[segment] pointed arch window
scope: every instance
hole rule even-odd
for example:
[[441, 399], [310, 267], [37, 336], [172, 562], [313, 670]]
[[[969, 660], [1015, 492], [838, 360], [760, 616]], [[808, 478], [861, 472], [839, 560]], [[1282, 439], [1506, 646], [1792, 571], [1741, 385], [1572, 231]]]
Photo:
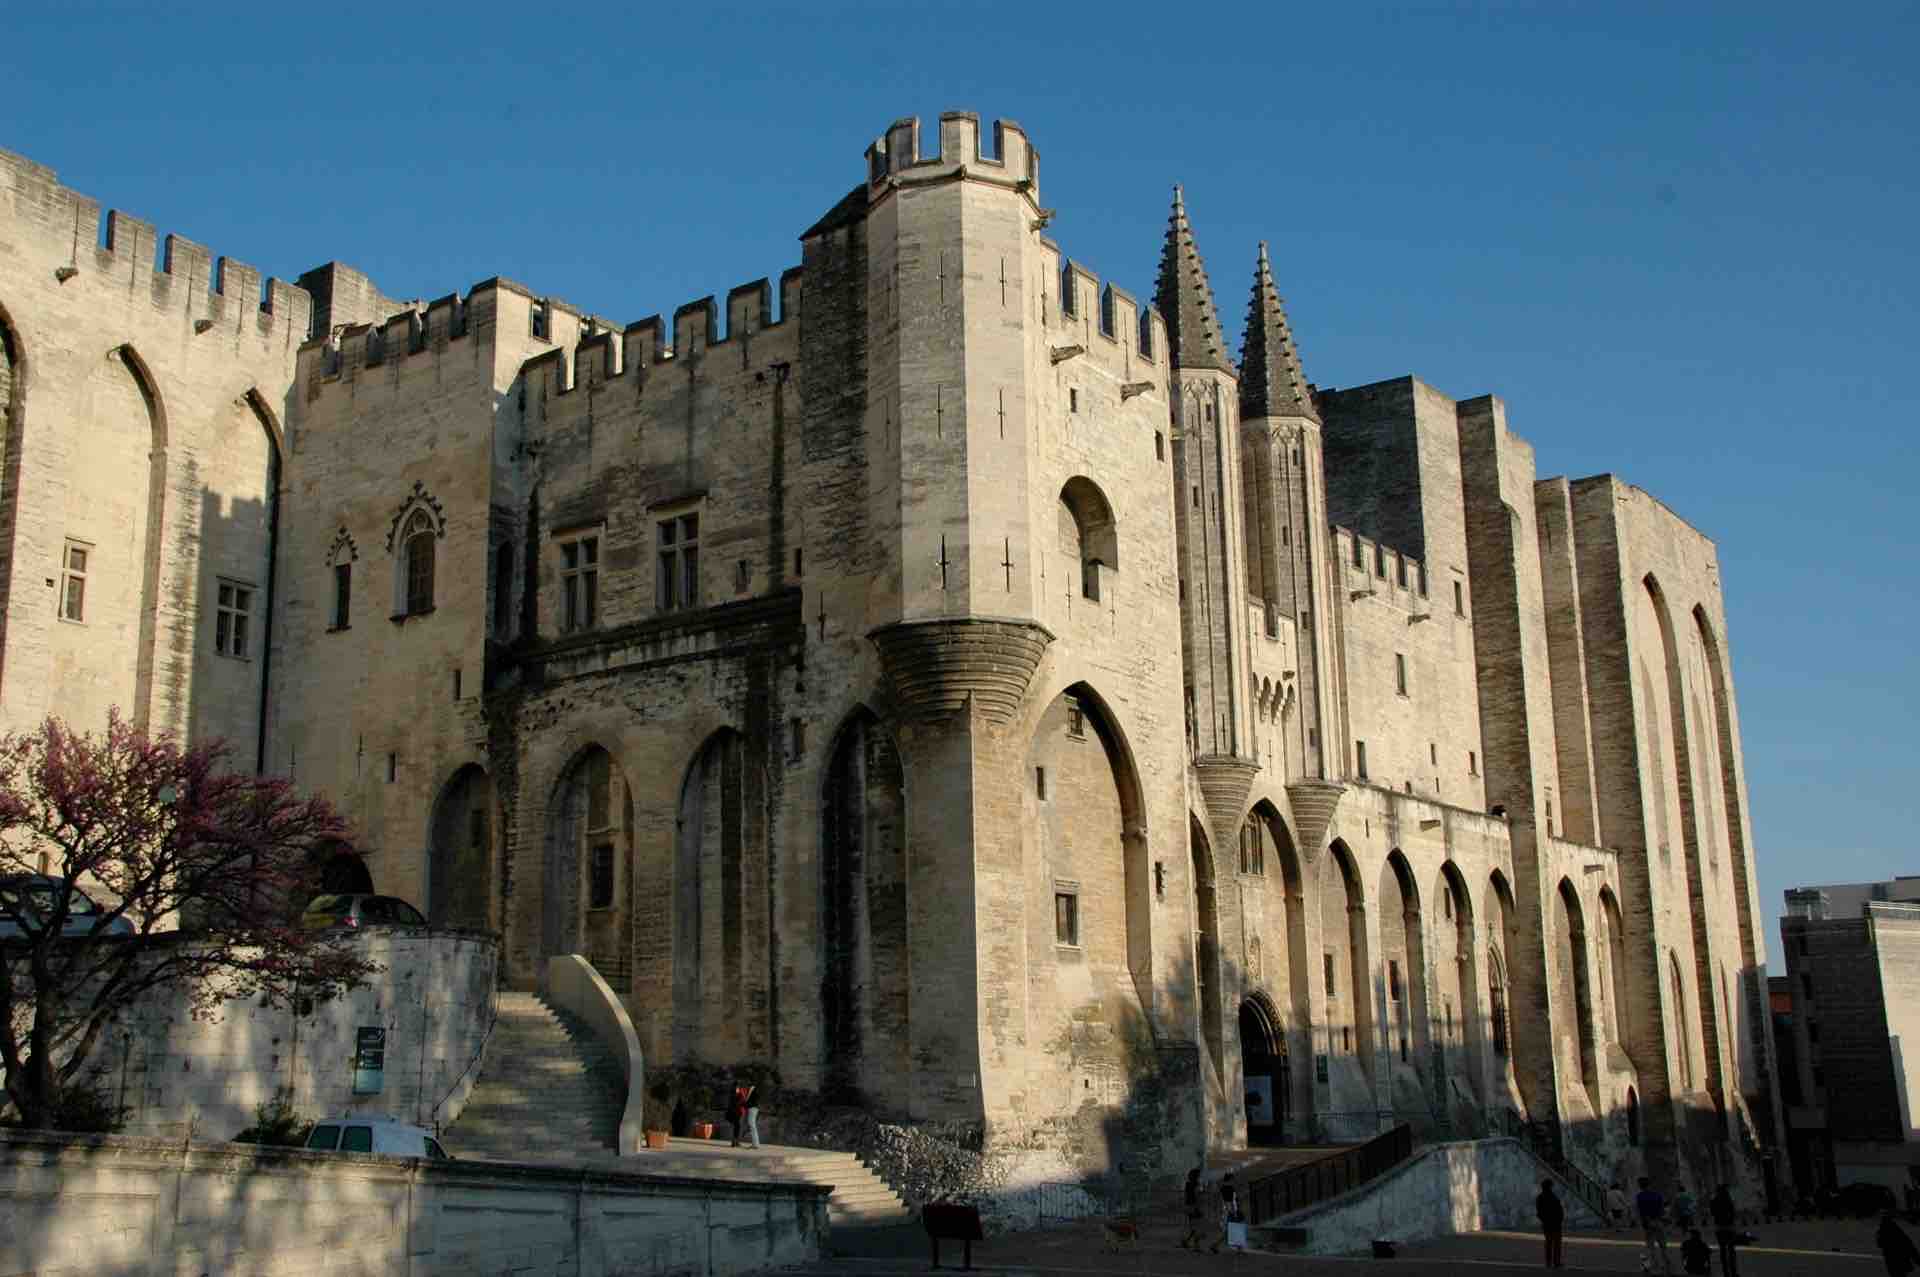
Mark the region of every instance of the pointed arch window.
[[417, 510], [409, 517], [403, 535], [404, 604], [403, 613], [410, 616], [430, 612], [434, 608], [436, 532], [432, 518], [425, 510]]

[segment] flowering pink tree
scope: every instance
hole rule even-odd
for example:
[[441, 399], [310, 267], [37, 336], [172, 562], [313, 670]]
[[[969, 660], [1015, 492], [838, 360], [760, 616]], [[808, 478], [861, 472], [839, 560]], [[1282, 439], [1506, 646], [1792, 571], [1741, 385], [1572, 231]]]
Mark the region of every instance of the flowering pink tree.
[[279, 1006], [300, 995], [326, 998], [362, 983], [374, 966], [323, 934], [303, 932], [291, 910], [309, 887], [318, 853], [345, 842], [345, 824], [326, 800], [299, 797], [286, 781], [227, 770], [225, 746], [213, 743], [184, 748], [171, 739], [146, 737], [115, 714], [101, 736], [77, 733], [51, 717], [36, 730], [0, 737], [0, 936], [0, 1061], [6, 1069], [5, 1090], [24, 1126], [50, 1128], [60, 1091], [75, 1081], [110, 1025], [146, 998], [183, 995], [197, 1017], [208, 1018], [227, 997], [248, 997]]

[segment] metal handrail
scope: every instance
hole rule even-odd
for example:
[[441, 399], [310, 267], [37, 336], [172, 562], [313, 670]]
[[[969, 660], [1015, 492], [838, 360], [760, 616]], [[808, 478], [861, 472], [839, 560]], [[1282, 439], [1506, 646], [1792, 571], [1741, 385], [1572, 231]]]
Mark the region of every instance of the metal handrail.
[[1250, 1223], [1259, 1224], [1298, 1211], [1368, 1182], [1408, 1159], [1414, 1150], [1412, 1125], [1402, 1123], [1369, 1141], [1250, 1182], [1247, 1195]]
[[1527, 1122], [1511, 1110], [1501, 1110], [1503, 1120], [1498, 1124], [1504, 1133], [1517, 1140], [1534, 1156], [1565, 1181], [1578, 1197], [1602, 1220], [1608, 1219], [1605, 1188], [1591, 1175], [1570, 1160], [1562, 1149], [1558, 1124], [1550, 1121]]

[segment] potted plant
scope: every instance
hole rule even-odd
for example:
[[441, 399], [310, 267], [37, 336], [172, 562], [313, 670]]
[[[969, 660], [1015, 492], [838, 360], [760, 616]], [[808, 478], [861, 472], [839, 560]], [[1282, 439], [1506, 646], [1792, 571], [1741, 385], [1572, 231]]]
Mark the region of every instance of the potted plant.
[[648, 1090], [644, 1103], [643, 1120], [643, 1132], [646, 1145], [651, 1150], [663, 1150], [668, 1146], [669, 1134], [669, 1115], [668, 1102], [672, 1092], [665, 1081], [656, 1081]]
[[691, 1131], [692, 1137], [701, 1140], [709, 1140], [714, 1137], [715, 1125], [712, 1121], [697, 1121], [692, 1124]]

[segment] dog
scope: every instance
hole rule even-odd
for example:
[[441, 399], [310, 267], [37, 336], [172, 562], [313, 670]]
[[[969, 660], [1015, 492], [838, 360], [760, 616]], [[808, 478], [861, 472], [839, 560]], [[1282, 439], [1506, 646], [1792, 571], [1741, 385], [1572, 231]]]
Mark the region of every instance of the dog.
[[1123, 1218], [1112, 1218], [1103, 1222], [1103, 1232], [1106, 1250], [1111, 1253], [1136, 1247], [1139, 1241], [1139, 1228], [1134, 1220]]

